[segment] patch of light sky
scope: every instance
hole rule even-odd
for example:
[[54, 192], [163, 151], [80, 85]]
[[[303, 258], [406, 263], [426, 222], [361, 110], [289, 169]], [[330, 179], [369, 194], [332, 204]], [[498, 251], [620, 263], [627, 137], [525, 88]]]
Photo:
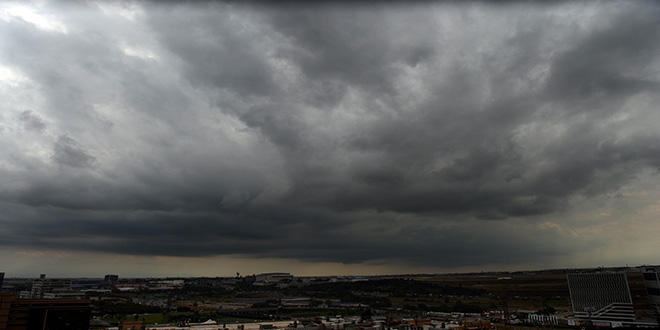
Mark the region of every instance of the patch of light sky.
[[144, 16], [144, 12], [140, 6], [135, 3], [124, 3], [120, 4], [99, 2], [97, 5], [105, 15], [117, 15], [122, 17], [132, 22], [136, 22], [140, 18]]
[[150, 60], [154, 60], [158, 61], [160, 59], [159, 56], [149, 49], [136, 47], [134, 46], [123, 46], [121, 48], [125, 55], [136, 57], [143, 59]]
[[23, 83], [28, 81], [28, 78], [17, 71], [10, 67], [6, 66], [0, 64], [0, 83], [5, 84], [12, 86], [17, 86]]
[[41, 12], [40, 10], [43, 5], [43, 2], [36, 2], [32, 4], [36, 6], [31, 7], [19, 2], [11, 2], [0, 5], [0, 19], [7, 21], [11, 19], [18, 18], [33, 24], [39, 29], [63, 33], [69, 33], [66, 25], [55, 17]]

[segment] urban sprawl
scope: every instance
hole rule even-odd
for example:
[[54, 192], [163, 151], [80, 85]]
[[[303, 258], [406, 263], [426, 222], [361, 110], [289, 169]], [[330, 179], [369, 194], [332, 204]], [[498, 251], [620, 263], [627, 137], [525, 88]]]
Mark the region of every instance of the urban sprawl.
[[387, 276], [337, 276], [301, 277], [286, 273], [269, 273], [228, 277], [180, 278], [125, 278], [112, 274], [99, 278], [51, 278], [43, 274], [37, 278], [12, 278], [0, 272], [0, 330], [36, 329], [207, 330], [260, 330], [264, 329], [305, 330], [422, 330], [449, 329], [523, 329], [657, 328], [660, 317], [660, 267], [652, 266], [548, 270], [517, 272], [490, 272], [455, 274], [426, 274]]

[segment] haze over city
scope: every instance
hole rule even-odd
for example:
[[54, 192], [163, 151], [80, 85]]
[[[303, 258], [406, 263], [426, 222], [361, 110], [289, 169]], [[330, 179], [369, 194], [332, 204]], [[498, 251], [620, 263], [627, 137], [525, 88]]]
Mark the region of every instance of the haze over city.
[[386, 274], [535, 269], [660, 264], [660, 176], [660, 38], [660, 6], [655, 1], [525, 2], [324, 2], [317, 4], [295, 1], [275, 5], [268, 2], [46, 1], [0, 2], [0, 259], [5, 276], [135, 276], [218, 276], [283, 271], [298, 275]]

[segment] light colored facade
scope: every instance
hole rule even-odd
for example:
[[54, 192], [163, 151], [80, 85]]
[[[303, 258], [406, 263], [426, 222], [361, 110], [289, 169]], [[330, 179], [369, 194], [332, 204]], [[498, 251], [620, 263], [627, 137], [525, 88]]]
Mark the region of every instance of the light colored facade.
[[43, 299], [83, 299], [87, 296], [84, 292], [77, 291], [63, 290], [55, 290], [52, 292], [44, 293], [43, 295]]
[[575, 274], [567, 274], [568, 283], [573, 311], [576, 317], [586, 320], [618, 322], [630, 322], [634, 321], [634, 311], [630, 292], [627, 279], [625, 273], [577, 273]]
[[35, 299], [39, 299], [44, 298], [44, 294], [48, 293], [52, 293], [55, 289], [71, 290], [71, 279], [59, 279], [53, 278], [51, 279], [43, 278], [44, 277], [37, 279], [33, 282], [30, 294], [30, 298]]
[[260, 274], [256, 275], [256, 282], [274, 283], [278, 283], [284, 280], [291, 280], [295, 277], [289, 273], [263, 273], [265, 274]]

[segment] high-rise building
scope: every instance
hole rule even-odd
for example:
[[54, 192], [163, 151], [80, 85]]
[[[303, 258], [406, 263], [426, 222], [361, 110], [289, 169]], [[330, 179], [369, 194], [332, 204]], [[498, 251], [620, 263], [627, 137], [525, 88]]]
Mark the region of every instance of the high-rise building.
[[627, 279], [625, 273], [577, 273], [575, 274], [567, 274], [568, 283], [573, 311], [576, 317], [586, 320], [617, 322], [630, 322], [634, 321], [634, 311], [630, 292]]
[[651, 305], [655, 312], [657, 318], [660, 318], [660, 279], [656, 269], [651, 268], [646, 270], [642, 273], [644, 280], [648, 298]]
[[110, 274], [104, 276], [104, 285], [107, 287], [111, 287], [115, 285], [118, 281], [118, 275]]

